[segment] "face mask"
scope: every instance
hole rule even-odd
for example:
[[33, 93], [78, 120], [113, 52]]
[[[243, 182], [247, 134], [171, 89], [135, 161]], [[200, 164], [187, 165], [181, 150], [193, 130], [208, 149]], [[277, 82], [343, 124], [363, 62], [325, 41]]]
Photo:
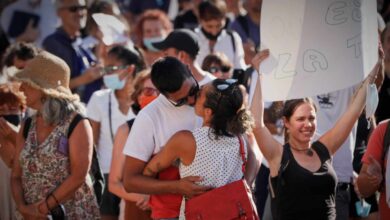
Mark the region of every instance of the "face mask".
[[150, 38], [145, 38], [143, 39], [143, 43], [148, 50], [155, 52], [159, 51], [160, 50], [156, 48], [151, 44], [153, 43], [160, 42], [164, 40], [164, 37], [154, 37]]
[[142, 109], [147, 105], [153, 101], [153, 100], [157, 98], [157, 96], [153, 95], [149, 96], [142, 96], [139, 101], [140, 108]]
[[120, 80], [118, 74], [112, 74], [110, 75], [106, 75], [103, 77], [103, 81], [106, 87], [113, 90], [119, 90], [123, 88], [124, 88], [125, 82], [125, 80]]
[[369, 84], [367, 88], [366, 99], [366, 108], [365, 106], [366, 113], [366, 117], [367, 119], [375, 113], [379, 101], [377, 88], [375, 84]]
[[217, 41], [218, 36], [221, 34], [222, 30], [222, 29], [215, 35], [212, 34], [208, 32], [203, 28], [201, 28], [202, 33], [204, 34], [207, 39], [215, 41], [216, 39]]
[[8, 115], [4, 115], [0, 117], [2, 117], [7, 121], [12, 124], [16, 126], [18, 126], [20, 124], [21, 120], [21, 116], [18, 114], [12, 114]]
[[370, 213], [370, 211], [371, 205], [369, 204], [364, 200], [360, 200], [355, 203], [356, 211], [357, 215], [361, 217], [367, 217]]

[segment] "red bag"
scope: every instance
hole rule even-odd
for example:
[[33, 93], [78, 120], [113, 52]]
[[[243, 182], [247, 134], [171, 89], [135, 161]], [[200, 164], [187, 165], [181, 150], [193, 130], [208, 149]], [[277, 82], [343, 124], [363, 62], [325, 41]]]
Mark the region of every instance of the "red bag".
[[[232, 220], [236, 219], [249, 220], [259, 220], [255, 204], [252, 197], [252, 193], [244, 178], [212, 190], [186, 201], [185, 208], [185, 216], [187, 220]], [[241, 138], [239, 138], [240, 144], [240, 152], [243, 162], [242, 169], [244, 174], [246, 162], [244, 148]]]

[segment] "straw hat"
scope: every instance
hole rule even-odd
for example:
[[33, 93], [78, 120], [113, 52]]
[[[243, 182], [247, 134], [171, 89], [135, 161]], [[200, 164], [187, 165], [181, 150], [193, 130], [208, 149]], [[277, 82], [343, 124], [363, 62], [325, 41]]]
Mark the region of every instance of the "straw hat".
[[67, 64], [60, 58], [46, 51], [41, 51], [38, 55], [28, 62], [24, 69], [16, 73], [13, 78], [19, 81], [27, 83], [31, 86], [42, 91], [47, 95], [52, 97], [70, 100], [70, 101], [79, 100], [79, 96], [72, 93], [69, 88], [70, 74], [70, 70]]

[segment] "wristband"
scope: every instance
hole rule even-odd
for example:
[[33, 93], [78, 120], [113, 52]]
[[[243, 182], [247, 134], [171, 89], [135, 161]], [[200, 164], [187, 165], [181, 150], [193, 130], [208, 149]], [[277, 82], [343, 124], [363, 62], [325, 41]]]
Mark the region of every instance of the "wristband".
[[52, 193], [48, 195], [51, 196], [55, 201], [57, 206], [61, 204], [59, 202], [57, 199], [54, 195], [54, 193]]

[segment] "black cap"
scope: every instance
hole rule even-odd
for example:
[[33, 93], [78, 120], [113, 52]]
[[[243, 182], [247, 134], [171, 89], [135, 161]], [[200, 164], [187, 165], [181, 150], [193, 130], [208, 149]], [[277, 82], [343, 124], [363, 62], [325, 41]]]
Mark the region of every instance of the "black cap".
[[167, 36], [164, 40], [160, 42], [152, 43], [152, 45], [158, 49], [163, 50], [170, 48], [174, 48], [178, 50], [184, 51], [194, 58], [196, 58], [197, 55], [199, 51], [199, 47], [197, 35], [192, 31], [187, 29], [176, 29]]

